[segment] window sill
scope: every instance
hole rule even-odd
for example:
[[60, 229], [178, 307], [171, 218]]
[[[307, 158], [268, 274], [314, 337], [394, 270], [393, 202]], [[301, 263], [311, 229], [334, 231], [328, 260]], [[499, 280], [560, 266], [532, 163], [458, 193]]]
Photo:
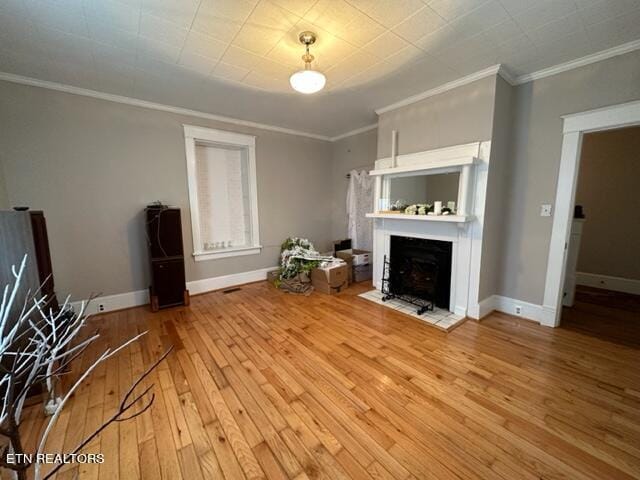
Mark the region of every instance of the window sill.
[[230, 257], [259, 254], [263, 247], [259, 245], [258, 246], [231, 248], [219, 251], [202, 251], [193, 253], [194, 260], [198, 262], [203, 261], [212, 260]]

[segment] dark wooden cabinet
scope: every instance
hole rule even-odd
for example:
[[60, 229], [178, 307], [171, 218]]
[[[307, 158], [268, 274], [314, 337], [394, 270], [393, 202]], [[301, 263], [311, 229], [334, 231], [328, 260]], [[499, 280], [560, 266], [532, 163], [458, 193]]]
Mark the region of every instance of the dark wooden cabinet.
[[47, 307], [51, 308], [56, 312], [59, 308], [58, 302], [56, 297], [53, 273], [46, 222], [43, 211], [30, 211], [31, 224], [40, 284], [42, 294], [47, 296]]
[[186, 285], [180, 209], [172, 207], [153, 205], [145, 209], [146, 230], [151, 272], [150, 299], [151, 307], [153, 311], [173, 306], [189, 304], [189, 295]]
[[[19, 267], [24, 255], [28, 255], [20, 289], [18, 293], [18, 301], [14, 303], [14, 308], [18, 309], [22, 307], [25, 298], [29, 292], [32, 294], [40, 289], [39, 296], [46, 296], [45, 310], [52, 309], [57, 312], [59, 308], [56, 296], [50, 251], [45, 217], [42, 211], [18, 211], [6, 210], [0, 212], [0, 289], [6, 285], [13, 284], [15, 280], [11, 272], [12, 265]], [[11, 313], [17, 315], [19, 311]]]

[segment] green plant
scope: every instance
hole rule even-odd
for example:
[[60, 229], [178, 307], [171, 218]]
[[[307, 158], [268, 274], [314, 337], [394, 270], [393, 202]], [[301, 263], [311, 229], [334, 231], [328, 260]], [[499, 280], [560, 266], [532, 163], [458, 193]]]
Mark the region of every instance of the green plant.
[[281, 279], [290, 279], [301, 273], [307, 274], [313, 269], [318, 267], [324, 258], [315, 249], [312, 243], [305, 238], [289, 237], [281, 244], [280, 264], [276, 286], [279, 286]]

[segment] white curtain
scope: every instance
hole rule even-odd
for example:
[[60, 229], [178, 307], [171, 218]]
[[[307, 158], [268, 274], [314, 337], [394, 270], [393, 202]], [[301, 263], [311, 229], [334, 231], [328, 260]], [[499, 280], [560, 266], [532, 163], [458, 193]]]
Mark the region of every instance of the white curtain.
[[372, 227], [372, 220], [364, 215], [373, 211], [373, 180], [366, 171], [357, 172], [356, 170], [351, 170], [346, 204], [348, 219], [348, 235], [352, 240], [352, 247], [372, 251], [373, 236]]

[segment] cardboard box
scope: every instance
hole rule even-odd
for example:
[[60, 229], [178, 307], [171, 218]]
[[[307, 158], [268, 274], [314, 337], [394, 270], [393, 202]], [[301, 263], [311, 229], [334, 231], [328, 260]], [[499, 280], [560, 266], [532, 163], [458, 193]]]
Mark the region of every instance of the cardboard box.
[[315, 290], [327, 294], [333, 294], [338, 293], [346, 288], [348, 284], [348, 276], [349, 268], [346, 263], [339, 263], [323, 268], [317, 268], [311, 271], [311, 282]]
[[361, 282], [373, 279], [372, 278], [372, 264], [368, 264], [364, 265], [353, 265], [353, 282]]
[[348, 249], [336, 252], [336, 256], [345, 260], [345, 261], [349, 261], [346, 259], [351, 258], [351, 262], [353, 266], [363, 265], [370, 264], [371, 252], [369, 251], [358, 249]]
[[351, 254], [344, 254], [341, 256], [337, 256], [337, 258], [340, 258], [346, 262], [348, 269], [347, 281], [350, 286], [353, 282], [353, 272], [352, 268], [353, 264], [353, 259]]

